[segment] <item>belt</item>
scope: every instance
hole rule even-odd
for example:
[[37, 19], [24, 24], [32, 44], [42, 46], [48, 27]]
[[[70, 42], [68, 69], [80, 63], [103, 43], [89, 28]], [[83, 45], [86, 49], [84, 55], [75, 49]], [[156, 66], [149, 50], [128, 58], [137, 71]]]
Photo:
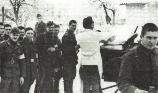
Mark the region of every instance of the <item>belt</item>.
[[99, 66], [98, 65], [82, 65], [80, 66], [84, 68], [85, 67], [92, 67], [93, 68], [94, 66], [94, 68]]

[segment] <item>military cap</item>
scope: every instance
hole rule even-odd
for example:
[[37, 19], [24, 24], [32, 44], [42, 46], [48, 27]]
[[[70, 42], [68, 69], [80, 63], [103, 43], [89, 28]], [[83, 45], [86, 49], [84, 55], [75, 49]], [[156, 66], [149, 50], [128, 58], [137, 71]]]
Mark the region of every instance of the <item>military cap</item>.
[[20, 34], [20, 32], [18, 28], [14, 27], [11, 31], [10, 33], [15, 34]]
[[37, 18], [43, 16], [41, 14], [37, 14]]

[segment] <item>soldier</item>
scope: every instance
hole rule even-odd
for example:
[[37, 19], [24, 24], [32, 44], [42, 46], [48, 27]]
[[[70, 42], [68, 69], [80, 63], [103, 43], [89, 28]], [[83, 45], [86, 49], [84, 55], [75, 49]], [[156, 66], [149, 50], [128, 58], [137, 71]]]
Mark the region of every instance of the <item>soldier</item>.
[[120, 70], [117, 85], [118, 83], [118, 87], [121, 92], [122, 93], [158, 93], [158, 48], [156, 47], [158, 40], [158, 26], [153, 23], [146, 23], [142, 28], [141, 35], [141, 39], [138, 46], [122, 56], [122, 60]]
[[[61, 43], [58, 37], [54, 33], [54, 28], [58, 33], [59, 31], [59, 27], [57, 24], [55, 27], [53, 23], [49, 24], [51, 25], [47, 25], [49, 31], [44, 34], [42, 34], [37, 37], [36, 46], [38, 53], [39, 65], [39, 69], [38, 74], [39, 74], [36, 85], [35, 89], [35, 93], [51, 93], [56, 90], [54, 90], [54, 89], [53, 85], [54, 86], [56, 82], [55, 83], [55, 79], [56, 75], [55, 72], [59, 72], [58, 71], [60, 68], [60, 64], [58, 60], [62, 59], [61, 58]], [[53, 92], [55, 93], [57, 92]]]
[[1, 21], [0, 23], [0, 42], [3, 41], [4, 29], [4, 25]]
[[57, 38], [58, 44], [56, 47], [56, 49], [60, 49], [58, 51], [59, 54], [55, 54], [58, 56], [58, 59], [56, 59], [57, 66], [54, 72], [54, 93], [59, 93], [59, 82], [62, 76], [62, 69], [61, 60], [62, 62], [61, 57], [61, 42], [58, 36], [60, 27], [58, 26], [60, 25], [54, 25], [53, 33], [56, 38]]
[[29, 93], [30, 88], [33, 83], [35, 79], [36, 69], [36, 65], [35, 61], [36, 59], [36, 54], [34, 40], [35, 42], [34, 38], [35, 40], [34, 36], [34, 32], [32, 28], [29, 27], [25, 29], [26, 33], [26, 34], [22, 42], [24, 52], [26, 65], [26, 74], [25, 81], [21, 88], [21, 93]]
[[6, 24], [4, 25], [5, 31], [3, 38], [4, 40], [8, 40], [9, 36], [10, 31], [11, 33], [12, 27], [10, 24]]
[[35, 30], [37, 37], [40, 33], [41, 34], [46, 32], [46, 25], [42, 20], [42, 15], [41, 14], [37, 14], [37, 17], [38, 21], [35, 26]]
[[63, 72], [64, 85], [64, 89], [65, 93], [73, 93], [73, 79], [75, 78], [76, 74], [76, 66], [78, 62], [77, 61], [78, 57], [77, 59], [77, 55], [75, 47], [77, 44], [76, 38], [74, 33], [76, 29], [77, 23], [75, 20], [71, 20], [69, 23], [69, 28], [66, 32], [62, 38], [62, 53], [63, 61], [62, 66], [63, 64], [63, 68], [64, 74]]
[[23, 26], [19, 26], [18, 28], [20, 32], [20, 35], [18, 40], [20, 44], [22, 42], [25, 34], [25, 28]]
[[25, 71], [25, 66], [24, 57], [25, 59], [23, 52], [21, 48], [22, 48], [20, 44], [17, 41], [19, 37], [20, 33], [19, 35], [19, 30], [17, 28], [13, 28], [9, 34], [9, 39], [5, 41], [0, 44], [0, 93], [21, 93], [19, 92], [20, 86], [24, 83]]

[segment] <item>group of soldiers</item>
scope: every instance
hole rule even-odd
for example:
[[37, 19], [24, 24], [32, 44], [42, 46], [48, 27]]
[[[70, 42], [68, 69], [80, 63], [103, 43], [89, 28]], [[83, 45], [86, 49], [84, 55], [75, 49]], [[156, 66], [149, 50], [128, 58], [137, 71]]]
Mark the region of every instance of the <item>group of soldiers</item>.
[[64, 35], [62, 39], [62, 43], [58, 36], [59, 31], [60, 29], [60, 25], [55, 24], [53, 21], [49, 21], [46, 23], [43, 22], [40, 14], [37, 14], [37, 17], [38, 21], [35, 26], [35, 31], [30, 27], [24, 28], [26, 27], [21, 26], [12, 28], [13, 27], [9, 24], [4, 24], [0, 21], [0, 41], [1, 39], [0, 46], [0, 93], [29, 93], [30, 88], [34, 81], [36, 79], [36, 83], [34, 93], [59, 93], [59, 80], [60, 80], [62, 76], [64, 80], [64, 89], [65, 93], [72, 93], [73, 91], [73, 79], [75, 78], [76, 74], [77, 57], [76, 47], [77, 43], [76, 38], [74, 32], [76, 29], [77, 23], [74, 19], [69, 22], [69, 28]]
[[[73, 93], [73, 81], [76, 76], [76, 66], [78, 63], [78, 58], [77, 54], [78, 54], [80, 47], [81, 49], [81, 54], [83, 54], [83, 58], [80, 70], [81, 79], [83, 80], [83, 93], [101, 93], [100, 78], [102, 70], [101, 58], [99, 44], [100, 40], [105, 39], [105, 37], [111, 37], [106, 39], [106, 43], [113, 40], [114, 38], [107, 35], [105, 36], [100, 33], [96, 31], [93, 33], [88, 35], [93, 38], [87, 38], [80, 36], [78, 40], [75, 35], [75, 31], [77, 26], [77, 20], [70, 20], [68, 28], [60, 41], [58, 36], [60, 28], [60, 25], [55, 24], [53, 21], [49, 21], [45, 24], [42, 20], [42, 14], [37, 14], [38, 21], [35, 26], [35, 31], [30, 27], [25, 28], [22, 26], [12, 28], [12, 25], [0, 23], [0, 41], [1, 39], [0, 46], [0, 93], [29, 93], [30, 88], [35, 79], [36, 81], [34, 93], [59, 93], [59, 82], [62, 76], [63, 77], [64, 83], [64, 93]], [[88, 17], [83, 20], [83, 27], [85, 28], [85, 32], [88, 32], [94, 29], [94, 22], [91, 17]], [[90, 57], [92, 53], [94, 56]], [[88, 54], [84, 52], [85, 50]], [[88, 59], [86, 58], [88, 55]], [[86, 62], [91, 61], [93, 62]], [[91, 41], [85, 41], [90, 40]], [[82, 33], [85, 34], [87, 33]]]
[[[25, 28], [22, 26], [12, 28], [12, 26], [8, 24], [4, 24], [0, 22], [0, 93], [29, 93], [30, 87], [36, 79], [36, 83], [34, 93], [59, 93], [59, 81], [63, 76], [64, 84], [64, 93], [73, 93], [73, 81], [76, 75], [76, 66], [78, 63], [78, 58], [77, 53], [80, 52], [80, 68], [79, 73], [82, 81], [83, 89], [83, 93], [102, 93], [101, 89], [100, 80], [102, 76], [103, 68], [102, 64], [102, 60], [100, 52], [100, 42], [107, 44], [108, 42], [112, 42], [115, 38], [113, 34], [106, 32], [107, 33], [94, 30], [94, 22], [91, 16], [89, 16], [83, 19], [83, 26], [84, 30], [76, 37], [74, 33], [76, 29], [77, 25], [76, 20], [69, 20], [69, 27], [66, 31], [61, 40], [60, 40], [58, 36], [60, 28], [60, 25], [55, 24], [53, 21], [48, 21], [46, 25], [42, 20], [42, 15], [37, 14], [38, 21], [35, 26], [35, 31], [30, 27]], [[139, 44], [136, 48], [132, 49], [122, 57], [120, 71], [117, 82], [119, 90], [123, 93], [148, 93], [149, 88], [156, 92], [150, 92], [153, 93], [158, 93], [158, 57], [158, 50], [155, 46], [157, 45], [158, 39], [158, 27], [153, 23], [147, 23], [142, 27], [141, 38]]]
[[[11, 28], [13, 27], [9, 24], [6, 24], [0, 23], [0, 36], [1, 40], [0, 45], [0, 93], [18, 93], [21, 91], [19, 90], [26, 91], [27, 91], [28, 87], [30, 87], [30, 82], [33, 82], [33, 75], [28, 75], [30, 74], [34, 74], [30, 71], [34, 71], [31, 69], [34, 69], [33, 64], [34, 66], [34, 57], [33, 59], [34, 52], [31, 50], [34, 50], [33, 45], [33, 39], [31, 42], [31, 38], [32, 40], [34, 36], [34, 32], [33, 29], [29, 27], [25, 29], [24, 27], [20, 26], [17, 28]], [[22, 92], [25, 93], [27, 92]]]

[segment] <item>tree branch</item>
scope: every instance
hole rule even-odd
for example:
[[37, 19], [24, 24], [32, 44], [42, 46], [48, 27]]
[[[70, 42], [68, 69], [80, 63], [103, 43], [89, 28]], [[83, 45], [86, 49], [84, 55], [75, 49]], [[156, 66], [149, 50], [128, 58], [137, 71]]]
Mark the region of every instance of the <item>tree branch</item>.
[[[14, 18], [10, 16], [5, 14], [5, 17], [9, 19], [14, 22], [15, 22], [15, 19]], [[3, 15], [1, 14], [0, 14], [1, 17]]]
[[[17, 24], [23, 19], [20, 18], [24, 17], [20, 15], [21, 11], [22, 8], [26, 8], [22, 6], [26, 6], [25, 5], [33, 7], [38, 9], [35, 5], [24, 2], [27, 0], [9, 0], [13, 10], [13, 14], [15, 15], [11, 16], [7, 14], [6, 13], [6, 18], [10, 19], [11, 20]], [[23, 16], [23, 13], [22, 14]]]
[[116, 10], [112, 9], [106, 7], [106, 9], [113, 11], [114, 11]]
[[5, 14], [6, 18], [7, 18], [13, 21], [14, 22], [16, 22], [14, 18], [10, 16], [6, 15]]
[[26, 0], [21, 0], [21, 2], [24, 2]]
[[99, 1], [103, 3], [103, 1], [99, 0], [97, 1]]
[[27, 3], [21, 3], [21, 4], [30, 6], [36, 8], [37, 8], [35, 5]]
[[10, 0], [11, 5], [14, 6], [13, 2], [11, 1], [13, 0]]
[[18, 3], [20, 7], [24, 1], [25, 3], [25, 0], [19, 0]]
[[17, 6], [21, 6], [21, 2], [19, 0], [17, 3]]

